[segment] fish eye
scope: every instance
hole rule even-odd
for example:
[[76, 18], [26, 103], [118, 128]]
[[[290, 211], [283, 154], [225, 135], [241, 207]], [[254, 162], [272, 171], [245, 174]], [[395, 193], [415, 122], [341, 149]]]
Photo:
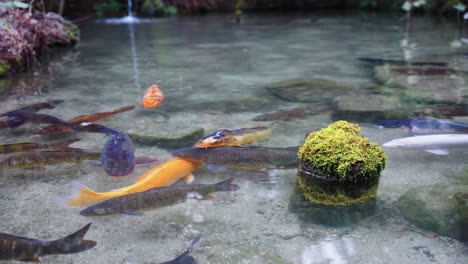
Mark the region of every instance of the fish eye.
[[215, 133], [213, 137], [216, 139], [218, 139], [222, 138], [226, 136], [224, 131], [219, 131]]

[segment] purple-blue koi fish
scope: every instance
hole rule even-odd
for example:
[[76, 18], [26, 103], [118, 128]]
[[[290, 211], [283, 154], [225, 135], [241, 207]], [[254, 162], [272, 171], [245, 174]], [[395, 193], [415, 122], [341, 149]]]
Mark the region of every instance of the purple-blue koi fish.
[[106, 173], [111, 176], [127, 176], [134, 170], [135, 164], [150, 163], [158, 160], [141, 157], [143, 158], [135, 158], [134, 152], [135, 150], [132, 140], [124, 133], [98, 124], [80, 124], [89, 132], [105, 133], [109, 138], [105, 144], [101, 152], [100, 164], [92, 164], [99, 167], [103, 167]]

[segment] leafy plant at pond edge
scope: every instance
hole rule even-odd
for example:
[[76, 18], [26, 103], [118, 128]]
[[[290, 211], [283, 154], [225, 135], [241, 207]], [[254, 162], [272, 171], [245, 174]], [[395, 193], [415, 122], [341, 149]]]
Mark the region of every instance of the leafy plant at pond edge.
[[119, 2], [115, 0], [109, 0], [111, 1], [97, 3], [94, 7], [96, 14], [97, 17], [104, 17], [119, 14], [123, 8], [124, 6]]

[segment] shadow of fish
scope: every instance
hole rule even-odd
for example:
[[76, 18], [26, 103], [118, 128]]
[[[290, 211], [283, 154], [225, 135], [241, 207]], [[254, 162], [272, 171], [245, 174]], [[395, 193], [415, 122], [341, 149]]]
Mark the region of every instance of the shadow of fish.
[[195, 244], [199, 241], [201, 237], [198, 237], [193, 240], [188, 248], [180, 255], [174, 259], [169, 261], [159, 263], [162, 264], [197, 264], [198, 262], [193, 257], [189, 255]]
[[88, 207], [80, 212], [80, 215], [87, 216], [97, 216], [122, 213], [122, 214], [137, 215], [141, 215], [143, 210], [150, 210], [168, 206], [179, 203], [185, 202], [187, 198], [192, 196], [201, 199], [206, 199], [210, 198], [207, 194], [220, 191], [236, 191], [240, 189], [236, 184], [232, 184], [233, 178], [226, 179], [228, 180], [213, 184], [180, 184], [154, 188], [141, 192], [129, 194], [109, 199]]
[[43, 151], [39, 151], [16, 153], [11, 154], [0, 160], [0, 168], [8, 169], [15, 168], [31, 169], [36, 168], [40, 168], [44, 166], [49, 165], [64, 163], [80, 163], [86, 160], [98, 160], [102, 154], [100, 153], [89, 152], [78, 150], [74, 148], [69, 149], [65, 148], [60, 150]]
[[89, 132], [105, 133], [109, 139], [105, 144], [101, 152], [100, 163], [93, 163], [94, 166], [103, 167], [106, 173], [111, 176], [125, 176], [130, 174], [134, 170], [135, 164], [148, 163], [157, 161], [156, 159], [142, 158], [135, 159], [135, 154], [134, 156], [135, 149], [132, 141], [125, 133], [96, 124], [82, 124], [83, 127]]
[[335, 109], [338, 105], [335, 103], [323, 103], [321, 104], [311, 105], [307, 107], [300, 107], [287, 110], [281, 110], [273, 112], [265, 113], [257, 116], [252, 119], [252, 121], [292, 121], [298, 119], [305, 119], [311, 116]]
[[18, 236], [4, 233], [0, 233], [0, 260], [16, 260], [28, 262], [40, 262], [39, 257], [47, 255], [64, 254], [78, 253], [92, 248], [96, 245], [95, 241], [83, 239], [91, 224], [91, 222], [84, 227], [77, 231], [63, 238], [56, 240], [41, 240]]
[[171, 152], [172, 156], [196, 162], [204, 163], [210, 171], [222, 171], [228, 168], [253, 169], [258, 169], [280, 167], [288, 167], [297, 166], [299, 162], [298, 159], [297, 154], [299, 147], [278, 148], [262, 147], [219, 147], [206, 149], [200, 148], [182, 148]]

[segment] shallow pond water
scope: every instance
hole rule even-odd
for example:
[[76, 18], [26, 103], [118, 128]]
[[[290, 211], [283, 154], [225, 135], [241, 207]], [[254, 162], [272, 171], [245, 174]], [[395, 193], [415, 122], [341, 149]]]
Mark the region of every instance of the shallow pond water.
[[[360, 124], [363, 136], [378, 144], [410, 135], [404, 131], [378, 128], [374, 123], [388, 117], [402, 117], [421, 112], [441, 115], [434, 107], [467, 107], [468, 95], [464, 73], [430, 76], [391, 76], [384, 80], [374, 77], [374, 66], [358, 60], [362, 57], [400, 59], [405, 57], [417, 61], [445, 61], [457, 69], [468, 70], [463, 46], [457, 49], [452, 42], [463, 37], [455, 22], [415, 17], [406, 33], [401, 14], [373, 15], [335, 13], [298, 15], [248, 15], [237, 25], [230, 16], [217, 15], [160, 19], [147, 23], [128, 25], [89, 21], [81, 25], [81, 41], [65, 64], [58, 66], [46, 89], [35, 94], [7, 96], [0, 102], [0, 113], [36, 102], [57, 99], [65, 100], [55, 108], [40, 111], [65, 119], [80, 115], [110, 110], [129, 105], [138, 105], [134, 110], [119, 114], [100, 123], [124, 132], [172, 138], [202, 127], [205, 135], [222, 128], [231, 129], [273, 124], [271, 137], [257, 145], [276, 147], [299, 146], [307, 134], [342, 118]], [[119, 215], [89, 218], [78, 214], [82, 208], [64, 206], [53, 202], [53, 198], [69, 194], [73, 180], [99, 191], [106, 191], [129, 185], [154, 164], [138, 165], [131, 176], [119, 178], [108, 177], [101, 168], [91, 167], [88, 163], [55, 165], [36, 170], [2, 170], [0, 180], [0, 231], [36, 238], [51, 239], [62, 237], [92, 221], [87, 237], [98, 242], [95, 248], [78, 254], [43, 257], [43, 263], [157, 263], [171, 259], [182, 253], [195, 237], [202, 236], [191, 254], [202, 263], [468, 263], [467, 246], [458, 240], [416, 228], [401, 215], [397, 207], [398, 198], [413, 187], [437, 184], [458, 184], [464, 180], [459, 177], [467, 166], [465, 149], [452, 150], [446, 157], [415, 150], [385, 149], [389, 161], [381, 176], [375, 213], [356, 223], [340, 226], [315, 223], [292, 209], [291, 200], [295, 189], [296, 169], [209, 171], [203, 166], [194, 173], [196, 183], [215, 183], [232, 176], [241, 190], [234, 192], [217, 192], [213, 200], [190, 200], [185, 203], [146, 212], [141, 216]], [[315, 78], [332, 80], [355, 87], [327, 93], [318, 91], [297, 94], [295, 89], [283, 89], [275, 93], [265, 88], [272, 83], [288, 80], [306, 81]], [[300, 107], [311, 110], [325, 105], [335, 106], [334, 110], [317, 113], [310, 111], [302, 119], [256, 122], [251, 120], [260, 114]], [[164, 104], [153, 110], [142, 109], [137, 103], [145, 89], [157, 82], [165, 94]], [[0, 142], [5, 143], [34, 140], [30, 134], [37, 126], [29, 126], [1, 131]], [[154, 157], [163, 162], [171, 159], [170, 148], [136, 145], [136, 155]], [[81, 134], [82, 141], [72, 145], [99, 152], [106, 139], [103, 135]], [[453, 116], [455, 121], [468, 123], [468, 116]], [[401, 79], [414, 86], [403, 88]]]

